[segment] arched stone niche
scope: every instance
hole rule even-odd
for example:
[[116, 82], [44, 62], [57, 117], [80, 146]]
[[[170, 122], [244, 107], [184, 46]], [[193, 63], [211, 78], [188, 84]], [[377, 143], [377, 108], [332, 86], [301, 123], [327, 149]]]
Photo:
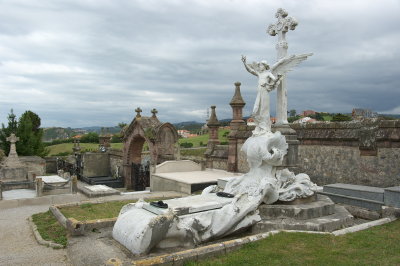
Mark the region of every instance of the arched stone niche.
[[166, 160], [172, 160], [176, 159], [175, 146], [178, 140], [178, 135], [174, 126], [169, 123], [161, 123], [155, 115], [151, 117], [143, 117], [138, 114], [131, 123], [131, 124], [123, 129], [123, 175], [126, 188], [133, 188], [134, 186], [132, 178], [132, 163], [138, 164], [142, 163], [142, 152], [144, 144], [147, 143], [152, 164], [156, 163], [160, 163]]

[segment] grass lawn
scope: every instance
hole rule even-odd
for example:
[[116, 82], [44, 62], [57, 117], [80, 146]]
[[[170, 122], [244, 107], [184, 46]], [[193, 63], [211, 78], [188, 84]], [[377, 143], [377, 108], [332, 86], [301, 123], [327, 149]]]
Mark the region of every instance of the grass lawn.
[[332, 120], [332, 116], [328, 115], [324, 115], [324, 117], [323, 115], [324, 121], [331, 121]]
[[38, 231], [44, 240], [51, 241], [62, 245], [65, 247], [67, 244], [67, 232], [65, 228], [59, 224], [55, 217], [53, 215], [50, 211], [46, 211], [48, 212], [40, 213], [32, 215], [32, 219], [35, 224], [36, 224]]
[[400, 220], [394, 222], [362, 231], [335, 237], [330, 235], [324, 235], [300, 233], [280, 233], [263, 240], [247, 244], [241, 249], [223, 256], [216, 258], [198, 262], [191, 262], [185, 265], [400, 265]]
[[[67, 155], [66, 153], [72, 154], [73, 152], [72, 148], [74, 144], [72, 143], [61, 143], [63, 144], [52, 145], [47, 147], [49, 150], [49, 156], [63, 155]], [[208, 140], [209, 136], [208, 134], [204, 134], [193, 138], [179, 139], [179, 143], [185, 143], [183, 142], [193, 143], [193, 147], [201, 147], [202, 142], [203, 146], [207, 145]], [[98, 151], [99, 144], [93, 143], [80, 143], [81, 149], [82, 152], [89, 151]], [[226, 142], [228, 141], [227, 137], [222, 136], [230, 130], [219, 130], [219, 138], [220, 142]], [[123, 143], [111, 143], [111, 148], [115, 149], [122, 150], [123, 146]], [[186, 155], [185, 153], [181, 155]]]
[[[63, 143], [61, 144], [53, 145], [46, 147], [50, 151], [48, 156], [53, 156], [61, 154], [68, 152], [71, 154], [74, 153], [72, 149], [74, 144], [72, 143]], [[80, 143], [81, 150], [82, 152], [89, 151], [98, 151], [99, 145], [100, 144], [92, 143]], [[122, 149], [122, 143], [111, 143], [111, 147], [117, 149]]]
[[204, 148], [188, 149], [181, 149], [180, 153], [181, 153], [182, 156], [191, 156], [200, 157], [204, 157], [204, 154], [206, 150], [205, 146]]

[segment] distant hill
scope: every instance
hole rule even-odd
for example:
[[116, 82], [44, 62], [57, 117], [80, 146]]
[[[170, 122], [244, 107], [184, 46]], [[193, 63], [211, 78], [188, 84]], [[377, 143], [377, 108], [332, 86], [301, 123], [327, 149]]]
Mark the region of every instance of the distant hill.
[[384, 117], [389, 117], [395, 119], [400, 119], [400, 114], [379, 114], [379, 116]]
[[[95, 132], [99, 134], [101, 133], [102, 129], [107, 127], [93, 126], [92, 127], [74, 128], [70, 128], [54, 127], [44, 128], [43, 141], [44, 142], [50, 142], [54, 140], [67, 139], [77, 135], [80, 135], [85, 134], [91, 132]], [[106, 132], [112, 134], [119, 133], [121, 129], [117, 126], [115, 127], [108, 127]]]

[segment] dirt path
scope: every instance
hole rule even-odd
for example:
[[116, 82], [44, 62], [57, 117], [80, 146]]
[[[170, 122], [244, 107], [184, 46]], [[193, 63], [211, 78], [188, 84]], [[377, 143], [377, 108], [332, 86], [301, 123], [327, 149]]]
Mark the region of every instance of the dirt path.
[[65, 265], [71, 265], [68, 260], [66, 250], [61, 248], [57, 250], [40, 245], [36, 242], [31, 229], [27, 220], [28, 217], [35, 213], [47, 211], [49, 207], [48, 205], [39, 205], [35, 206], [29, 206], [7, 209], [0, 209], [0, 265]]

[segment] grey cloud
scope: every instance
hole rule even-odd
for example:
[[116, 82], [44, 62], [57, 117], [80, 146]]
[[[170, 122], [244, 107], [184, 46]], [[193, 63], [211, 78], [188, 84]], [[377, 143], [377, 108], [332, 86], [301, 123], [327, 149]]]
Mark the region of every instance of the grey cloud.
[[[158, 108], [160, 119], [173, 122], [205, 119], [206, 108], [216, 104], [219, 119], [232, 117], [229, 102], [233, 94], [235, 81], [242, 81], [242, 93], [247, 103], [244, 113], [249, 116], [255, 96], [256, 78], [245, 71], [240, 60], [240, 55], [245, 54], [250, 61], [265, 59], [272, 63], [276, 60], [275, 44], [277, 39], [266, 34], [266, 27], [275, 21], [274, 13], [278, 7], [285, 7], [299, 22], [297, 29], [288, 33], [289, 53], [315, 52], [313, 56], [288, 75], [289, 109], [303, 110], [308, 109], [332, 112], [351, 112], [352, 107], [365, 107], [380, 111], [399, 110], [400, 56], [397, 47], [400, 40], [400, 32], [398, 28], [400, 7], [398, 2], [365, 1], [362, 5], [356, 1], [202, 1], [103, 1], [14, 1], [2, 4], [0, 18], [0, 122], [6, 122], [7, 113], [13, 107], [18, 115], [28, 109], [38, 112], [45, 126], [65, 126], [114, 125], [121, 121], [130, 122], [133, 117], [135, 107], [140, 106], [148, 116], [152, 108]], [[274, 115], [276, 92], [271, 95], [271, 110]]]

